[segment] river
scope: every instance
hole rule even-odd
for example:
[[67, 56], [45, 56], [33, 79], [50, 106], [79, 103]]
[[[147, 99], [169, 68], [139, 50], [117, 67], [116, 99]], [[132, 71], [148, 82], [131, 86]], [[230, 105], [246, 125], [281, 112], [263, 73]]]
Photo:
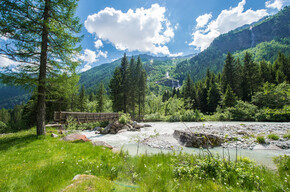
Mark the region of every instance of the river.
[[[132, 132], [126, 131], [113, 135], [109, 134], [105, 135], [97, 134], [93, 131], [87, 131], [81, 132], [91, 140], [96, 140], [103, 141], [113, 146], [113, 147], [125, 150], [131, 155], [142, 154], [146, 153], [151, 154], [163, 152], [184, 152], [192, 154], [206, 154], [206, 150], [202, 149], [185, 147], [181, 146], [175, 138], [173, 138], [173, 134], [174, 130], [184, 130], [190, 127], [211, 127], [215, 130], [219, 130], [220, 127], [242, 126], [251, 126], [260, 128], [267, 127], [277, 127], [277, 130], [289, 131], [290, 123], [279, 123], [245, 122], [184, 122], [186, 123], [178, 122], [173, 123], [165, 122], [148, 122], [152, 127], [147, 127], [143, 128], [139, 131]], [[290, 150], [258, 150], [242, 149], [230, 148], [216, 147], [208, 150], [213, 154], [218, 154], [222, 157], [223, 156], [228, 159], [235, 160], [236, 154], [239, 156], [246, 157], [270, 168], [274, 170], [275, 166], [273, 162], [273, 157], [286, 154], [286, 155], [290, 155]]]

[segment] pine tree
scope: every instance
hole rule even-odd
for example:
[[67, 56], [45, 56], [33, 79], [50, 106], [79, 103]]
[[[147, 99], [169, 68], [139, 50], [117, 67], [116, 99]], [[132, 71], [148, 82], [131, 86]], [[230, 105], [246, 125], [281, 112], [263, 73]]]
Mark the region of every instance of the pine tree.
[[215, 84], [215, 79], [213, 76], [212, 81], [208, 90], [207, 95], [207, 112], [211, 113], [215, 112], [220, 100], [220, 95], [216, 82]]
[[85, 111], [86, 97], [85, 89], [84, 85], [82, 85], [81, 90], [79, 96], [79, 108], [81, 112], [84, 112]]
[[100, 83], [99, 88], [97, 92], [97, 101], [98, 105], [97, 108], [97, 112], [102, 112], [104, 111], [105, 99], [104, 97], [106, 93], [106, 91], [104, 87], [104, 84], [102, 83]]
[[184, 83], [182, 90], [182, 94], [185, 102], [184, 103], [185, 108], [188, 109], [194, 109], [196, 106], [196, 92], [194, 86], [194, 84], [189, 74], [188, 73]]
[[270, 65], [264, 60], [262, 60], [259, 64], [259, 72], [260, 80], [263, 82], [271, 82], [272, 80], [271, 76], [271, 72]]
[[140, 56], [138, 56], [136, 69], [137, 79], [137, 95], [138, 113], [140, 119], [142, 113], [144, 109], [145, 103], [146, 90], [147, 86], [146, 85], [147, 79], [147, 75], [142, 63]]
[[222, 82], [221, 80], [222, 90], [224, 94], [225, 92], [228, 84], [233, 88], [237, 87], [236, 86], [236, 78], [235, 80], [236, 75], [236, 71], [234, 58], [231, 53], [228, 53], [226, 58], [224, 67], [222, 73]]
[[130, 86], [129, 77], [129, 65], [128, 60], [125, 52], [124, 55], [121, 61], [121, 68], [120, 68], [122, 80], [121, 78], [121, 85], [122, 93], [123, 99], [122, 97], [123, 103], [123, 109], [124, 113], [127, 113], [128, 98], [128, 94]]
[[78, 64], [72, 55], [76, 55], [81, 49], [76, 45], [80, 43], [80, 38], [76, 36], [81, 30], [78, 17], [73, 16], [77, 6], [77, 0], [60, 1], [58, 0], [27, 0], [23, 1], [13, 0], [0, 0], [0, 35], [8, 38], [7, 45], [0, 48], [0, 53], [20, 64], [11, 72], [11, 68], [7, 68], [1, 75], [2, 82], [17, 85], [21, 85], [32, 88], [37, 84], [37, 135], [45, 135], [46, 89], [47, 77], [58, 75], [60, 70], [65, 70], [75, 68]]
[[259, 80], [259, 73], [258, 66], [253, 62], [252, 57], [247, 51], [244, 57], [243, 77], [243, 82], [242, 86], [243, 94], [243, 98], [241, 98], [245, 101], [250, 101], [253, 95], [257, 89], [260, 83]]
[[227, 85], [227, 88], [225, 94], [223, 95], [222, 104], [222, 105], [224, 108], [231, 107], [235, 106], [235, 105], [237, 101], [236, 95], [234, 93], [230, 86], [231, 85]]
[[129, 68], [129, 82], [128, 105], [129, 111], [131, 112], [133, 119], [135, 116], [135, 111], [137, 96], [137, 83], [138, 81], [136, 73], [136, 63], [134, 57], [132, 56], [130, 61]]
[[112, 101], [113, 105], [112, 107], [114, 112], [119, 112], [123, 110], [123, 106], [124, 104], [123, 100], [122, 83], [121, 85], [122, 79], [122, 74], [120, 68], [121, 67], [116, 67], [114, 73], [114, 74], [111, 80], [110, 81], [109, 87], [110, 89], [110, 98]]

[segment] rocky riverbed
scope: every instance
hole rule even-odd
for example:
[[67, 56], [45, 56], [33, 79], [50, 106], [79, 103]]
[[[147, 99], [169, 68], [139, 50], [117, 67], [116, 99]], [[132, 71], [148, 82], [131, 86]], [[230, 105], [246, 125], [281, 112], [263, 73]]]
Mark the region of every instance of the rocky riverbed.
[[[179, 130], [184, 131], [188, 131], [192, 133], [205, 134], [216, 136], [224, 140], [221, 145], [222, 147], [229, 148], [234, 148], [255, 150], [256, 149], [263, 150], [261, 149], [277, 150], [290, 149], [290, 140], [287, 138], [283, 138], [284, 135], [290, 132], [290, 123], [268, 123], [246, 122], [200, 122], [172, 123], [157, 122], [153, 123], [147, 123], [153, 127], [144, 127], [137, 131], [133, 132], [125, 130], [113, 135], [109, 134], [108, 135], [96, 134], [93, 132], [83, 132], [90, 139], [103, 141], [108, 143], [113, 146], [120, 148], [122, 145], [127, 144], [141, 143], [150, 147], [164, 149], [174, 149], [182, 147], [178, 139], [174, 138], [173, 135], [174, 131]], [[265, 140], [265, 144], [262, 145], [258, 143], [256, 137], [259, 136], [264, 136]], [[279, 136], [278, 140], [267, 139], [268, 134], [274, 134]]]

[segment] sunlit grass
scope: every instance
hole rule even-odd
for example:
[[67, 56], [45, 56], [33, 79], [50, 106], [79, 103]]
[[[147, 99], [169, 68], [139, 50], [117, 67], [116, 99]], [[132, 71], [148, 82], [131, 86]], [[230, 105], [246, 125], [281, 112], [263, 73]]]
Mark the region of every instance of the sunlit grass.
[[[209, 156], [201, 157], [184, 154], [169, 154], [143, 155], [132, 157], [125, 152], [116, 154], [107, 149], [100, 147], [94, 147], [91, 143], [69, 142], [61, 141], [60, 138], [53, 138], [48, 135], [39, 137], [35, 136], [35, 128], [31, 130], [0, 136], [0, 191], [60, 191], [65, 189], [65, 191], [253, 191], [274, 191], [289, 190], [289, 185], [285, 178], [279, 177], [278, 173], [259, 167], [247, 160], [241, 160], [236, 163], [226, 161], [216, 157], [212, 158]], [[95, 175], [79, 181], [72, 181], [73, 177], [78, 174]], [[47, 132], [55, 132], [52, 128]]]

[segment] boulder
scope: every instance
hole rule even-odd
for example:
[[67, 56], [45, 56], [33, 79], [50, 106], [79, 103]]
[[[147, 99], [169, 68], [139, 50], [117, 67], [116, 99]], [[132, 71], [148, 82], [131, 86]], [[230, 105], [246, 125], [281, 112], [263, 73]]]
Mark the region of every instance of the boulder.
[[101, 141], [92, 141], [91, 143], [95, 146], [101, 146], [111, 149], [113, 149], [113, 147], [105, 142]]
[[242, 130], [238, 130], [237, 133], [239, 135], [243, 135], [248, 136], [249, 135], [246, 131]]
[[153, 127], [149, 124], [144, 124], [144, 127]]
[[56, 134], [52, 133], [51, 136], [52, 137], [57, 138], [55, 137], [60, 137]]
[[79, 134], [71, 134], [69, 135], [68, 135], [62, 138], [62, 140], [67, 141], [76, 141], [80, 140], [78, 141], [83, 141], [85, 142], [90, 141], [85, 135]]
[[203, 147], [203, 148], [220, 146], [224, 141], [224, 139], [215, 135], [210, 134], [198, 133], [192, 133], [188, 131], [182, 130], [175, 130], [173, 134], [174, 138], [178, 140], [180, 144], [186, 147], [197, 147], [195, 148]]

